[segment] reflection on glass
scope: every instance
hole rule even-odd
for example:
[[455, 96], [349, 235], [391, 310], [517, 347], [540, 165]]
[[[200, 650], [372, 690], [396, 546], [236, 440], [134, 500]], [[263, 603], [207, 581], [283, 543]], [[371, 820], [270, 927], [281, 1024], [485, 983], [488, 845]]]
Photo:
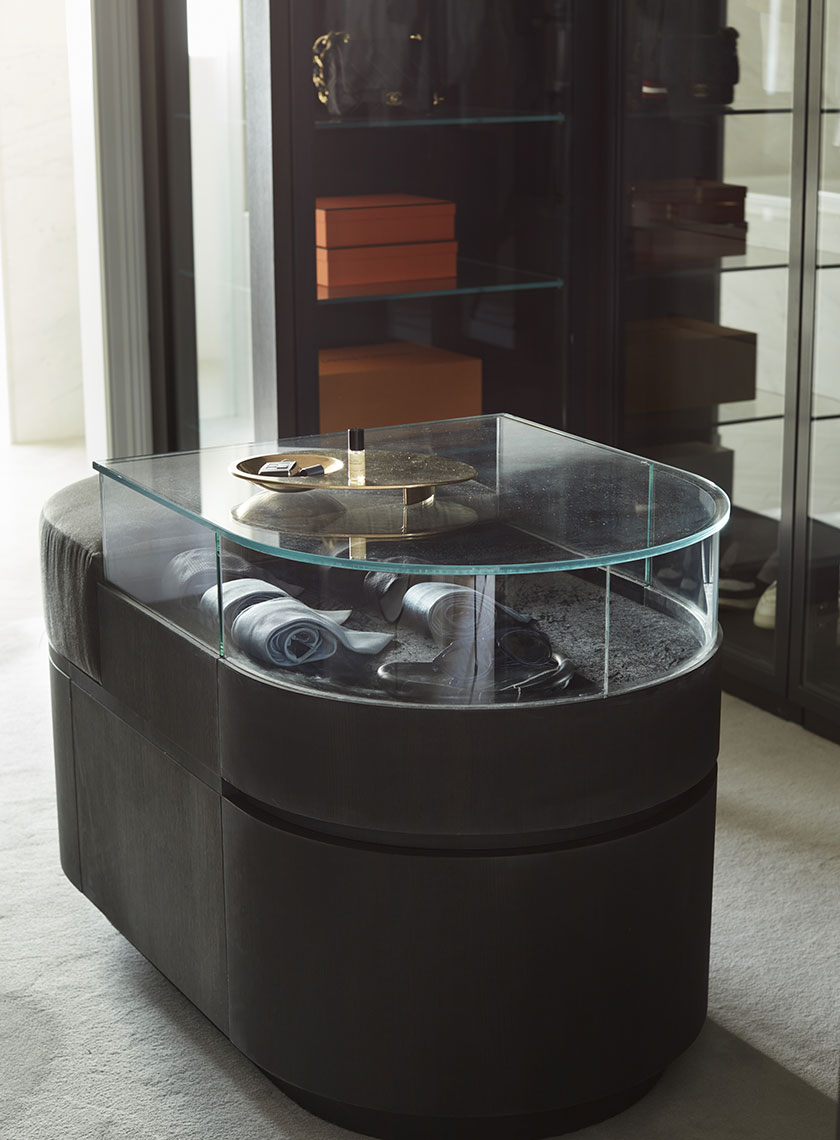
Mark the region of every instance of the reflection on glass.
[[727, 7], [727, 22], [739, 30], [740, 76], [734, 108], [791, 108], [793, 96], [795, 0], [731, 0]]
[[241, 0], [187, 0], [190, 92], [190, 120], [197, 357], [200, 441], [204, 446], [253, 438], [253, 425], [248, 219], [242, 57]]
[[[791, 179], [794, 1], [735, 0], [727, 3], [662, 4], [639, 0], [628, 34], [627, 78], [631, 88], [625, 155], [632, 262], [625, 289], [624, 440], [633, 450], [712, 479], [732, 496], [733, 512], [720, 543], [720, 616], [729, 649], [764, 667], [773, 660], [785, 386]], [[666, 567], [676, 581], [696, 579], [687, 567]], [[685, 74], [672, 66], [677, 45]]]

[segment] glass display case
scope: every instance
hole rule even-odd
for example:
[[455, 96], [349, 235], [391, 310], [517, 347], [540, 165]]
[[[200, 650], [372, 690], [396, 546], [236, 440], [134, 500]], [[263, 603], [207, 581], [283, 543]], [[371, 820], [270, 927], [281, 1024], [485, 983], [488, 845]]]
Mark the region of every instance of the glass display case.
[[[239, 667], [274, 683], [316, 693], [373, 701], [463, 705], [585, 700], [640, 689], [694, 668], [709, 658], [716, 646], [718, 536], [728, 517], [728, 499], [716, 486], [696, 476], [504, 414], [365, 431], [360, 476], [351, 467], [359, 458], [338, 434], [97, 464], [101, 474], [105, 570], [109, 581]], [[291, 475], [273, 473], [283, 463], [296, 464]]]

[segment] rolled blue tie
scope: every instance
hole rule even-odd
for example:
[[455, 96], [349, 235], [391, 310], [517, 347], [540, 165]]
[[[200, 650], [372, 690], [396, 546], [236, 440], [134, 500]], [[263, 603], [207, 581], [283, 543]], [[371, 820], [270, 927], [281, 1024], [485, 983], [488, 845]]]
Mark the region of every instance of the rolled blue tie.
[[429, 635], [440, 646], [446, 646], [456, 639], [474, 633], [479, 621], [489, 610], [493, 616], [493, 624], [527, 626], [532, 620], [530, 615], [520, 613], [495, 601], [492, 597], [467, 586], [451, 583], [429, 581], [412, 585], [404, 595], [401, 616], [411, 627]]
[[392, 634], [346, 630], [339, 624], [349, 616], [349, 611], [316, 612], [293, 598], [275, 598], [249, 605], [232, 621], [231, 632], [235, 644], [251, 657], [270, 666], [293, 667], [325, 659], [333, 655], [340, 646], [361, 654], [377, 654], [393, 640]]
[[[204, 599], [208, 590], [216, 586], [220, 567], [223, 579], [230, 581], [243, 579], [265, 581], [256, 577], [261, 572], [240, 555], [228, 550], [221, 551], [217, 559], [215, 545], [184, 550], [173, 557], [163, 571], [162, 582], [165, 597], [179, 600], [188, 607], [203, 607]], [[281, 588], [285, 594], [296, 596], [302, 592], [302, 588], [284, 582]]]
[[[260, 601], [292, 597], [290, 590], [261, 579], [251, 578], [241, 578], [225, 582], [222, 586], [222, 613], [225, 630], [230, 630], [236, 617], [246, 609]], [[215, 622], [217, 615], [218, 594], [215, 585], [204, 593], [199, 604], [199, 610], [208, 622]], [[351, 610], [329, 612], [329, 616], [335, 621], [341, 624], [351, 616]]]

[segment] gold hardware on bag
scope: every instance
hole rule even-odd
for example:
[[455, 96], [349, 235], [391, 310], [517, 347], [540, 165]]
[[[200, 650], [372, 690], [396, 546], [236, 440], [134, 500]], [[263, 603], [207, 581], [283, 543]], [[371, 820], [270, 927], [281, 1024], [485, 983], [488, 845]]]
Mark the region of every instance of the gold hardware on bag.
[[325, 79], [324, 66], [324, 57], [332, 48], [336, 40], [347, 44], [351, 38], [349, 32], [341, 32], [331, 31], [318, 37], [313, 44], [313, 85], [315, 86], [318, 100], [324, 105], [328, 103], [329, 93]]
[[421, 33], [413, 33], [408, 36], [410, 40], [418, 41], [422, 41], [423, 37]]
[[693, 89], [694, 98], [708, 98], [709, 94], [709, 88], [707, 83], [695, 83]]
[[403, 103], [403, 93], [399, 91], [384, 92], [384, 101], [386, 106], [401, 106]]

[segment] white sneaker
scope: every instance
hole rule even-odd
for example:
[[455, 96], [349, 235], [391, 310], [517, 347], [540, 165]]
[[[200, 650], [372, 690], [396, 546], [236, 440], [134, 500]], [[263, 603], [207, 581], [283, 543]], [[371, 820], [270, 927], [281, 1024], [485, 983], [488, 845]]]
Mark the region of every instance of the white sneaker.
[[777, 582], [773, 581], [765, 590], [759, 599], [753, 615], [753, 622], [756, 627], [769, 630], [775, 629], [776, 619], [777, 591]]

